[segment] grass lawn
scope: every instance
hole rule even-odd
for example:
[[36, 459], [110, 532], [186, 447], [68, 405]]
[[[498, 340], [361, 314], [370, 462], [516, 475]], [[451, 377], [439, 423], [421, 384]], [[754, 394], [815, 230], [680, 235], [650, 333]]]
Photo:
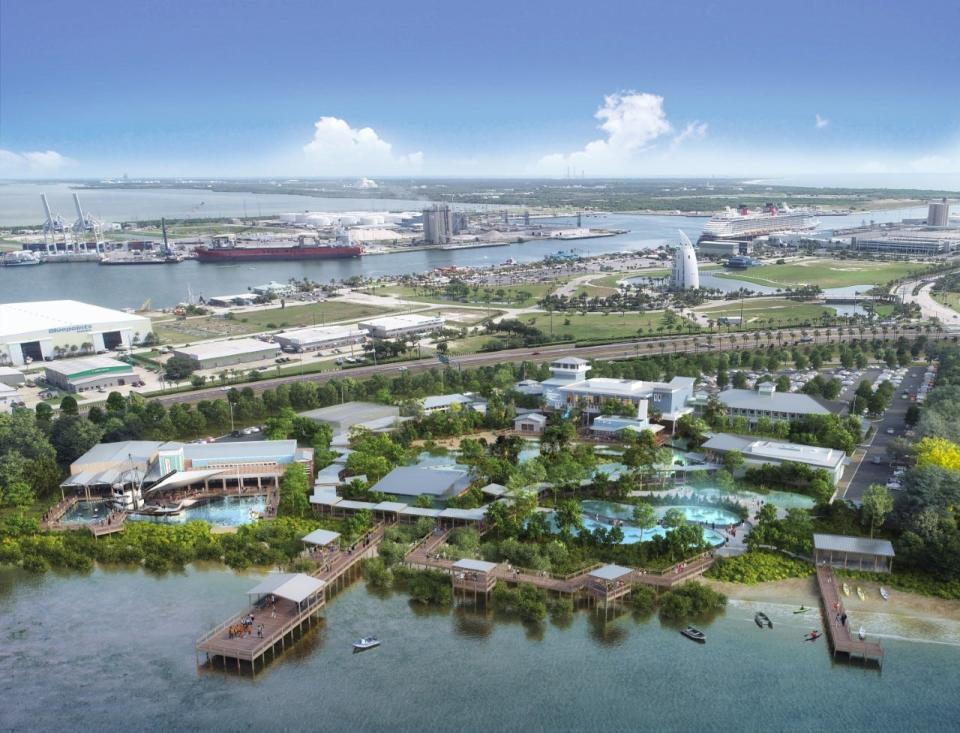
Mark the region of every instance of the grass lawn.
[[743, 272], [728, 272], [716, 273], [717, 277], [740, 280], [772, 287], [785, 287], [806, 284], [814, 284], [824, 288], [829, 288], [859, 285], [880, 285], [899, 278], [928, 269], [925, 265], [915, 263], [820, 259], [812, 259], [799, 262], [780, 265], [766, 265], [753, 268]]
[[932, 292], [931, 294], [935, 301], [952, 309], [960, 311], [960, 293], [952, 292]]
[[620, 291], [616, 287], [599, 286], [591, 285], [581, 285], [575, 290], [571, 297], [578, 298], [583, 295], [589, 298], [598, 297], [607, 297]]
[[414, 300], [427, 303], [455, 305], [459, 303], [470, 305], [486, 305], [485, 295], [489, 294], [491, 305], [506, 305], [512, 307], [524, 307], [533, 305], [550, 293], [569, 278], [559, 278], [553, 281], [542, 283], [525, 283], [514, 285], [506, 285], [501, 287], [481, 288], [476, 291], [471, 289], [466, 301], [455, 300], [444, 296], [441, 291], [397, 285], [373, 290], [374, 295], [393, 295], [408, 300]]
[[[658, 268], [635, 271], [631, 271], [611, 273], [591, 280], [590, 284], [594, 286], [603, 287], [616, 288], [619, 281], [636, 277], [650, 277], [659, 278], [668, 277], [671, 272], [671, 268]], [[720, 265], [711, 263], [699, 265], [699, 271], [713, 270], [720, 268]]]
[[[784, 325], [792, 321], [818, 320], [824, 314], [835, 316], [835, 309], [817, 304], [792, 301], [784, 298], [745, 299], [743, 306], [743, 316], [747, 326], [752, 325], [773, 327], [781, 325], [777, 321], [782, 321]], [[718, 306], [700, 307], [697, 311], [714, 320], [722, 316], [740, 316], [741, 312], [739, 302], [729, 302]]]
[[211, 338], [236, 336], [278, 329], [317, 325], [338, 321], [360, 319], [383, 315], [397, 309], [335, 300], [331, 300], [321, 303], [317, 303], [236, 313], [230, 318], [207, 316], [154, 322], [154, 330], [162, 343], [175, 344]]
[[[603, 340], [615, 340], [637, 337], [642, 328], [642, 335], [646, 336], [677, 332], [681, 324], [685, 325], [689, 322], [678, 320], [672, 331], [666, 328], [660, 333], [657, 329], [664, 324], [664, 314], [658, 311], [644, 314], [628, 313], [623, 316], [619, 314], [553, 314], [552, 340], [560, 340], [566, 336], [572, 341]], [[485, 342], [497, 337], [483, 334], [470, 337], [450, 343], [450, 354], [475, 353]], [[537, 327], [549, 337], [551, 336], [551, 319], [548, 313], [534, 313], [521, 316], [522, 323]]]

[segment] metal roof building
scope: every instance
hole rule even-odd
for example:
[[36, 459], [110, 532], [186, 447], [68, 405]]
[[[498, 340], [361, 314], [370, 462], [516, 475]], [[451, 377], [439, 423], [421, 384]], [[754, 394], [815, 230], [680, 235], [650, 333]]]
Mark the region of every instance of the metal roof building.
[[335, 433], [346, 433], [352, 426], [383, 421], [392, 421], [399, 418], [399, 407], [392, 405], [388, 405], [366, 402], [351, 401], [345, 403], [312, 410], [299, 414], [317, 422], [329, 424]]
[[729, 417], [746, 417], [751, 423], [763, 417], [773, 420], [793, 420], [812, 415], [828, 415], [834, 412], [821, 401], [809, 395], [798, 393], [777, 392], [773, 383], [762, 383], [757, 390], [745, 389], [726, 389], [716, 396], [726, 409]]
[[889, 540], [827, 534], [813, 534], [815, 561], [837, 567], [875, 572], [890, 572], [895, 554], [892, 545]]
[[66, 391], [76, 393], [95, 389], [121, 385], [137, 380], [132, 365], [104, 356], [91, 356], [54, 362], [45, 366], [45, 377], [49, 383]]
[[253, 338], [241, 338], [236, 340], [208, 342], [177, 348], [173, 354], [180, 356], [185, 356], [193, 361], [195, 368], [200, 369], [217, 368], [277, 357], [280, 353], [280, 348], [277, 344], [269, 343]]
[[435, 499], [446, 500], [458, 495], [467, 489], [470, 483], [470, 476], [465, 471], [424, 468], [412, 466], [396, 468], [371, 487], [371, 491], [379, 491], [391, 496], [414, 497], [427, 494]]
[[779, 465], [789, 462], [825, 469], [830, 473], [835, 485], [838, 483], [849, 460], [844, 452], [840, 450], [766, 439], [757, 439], [724, 433], [718, 433], [712, 435], [700, 448], [708, 457], [722, 460], [723, 455], [732, 451], [739, 451], [747, 464], [759, 465], [768, 464]]
[[27, 363], [27, 359], [38, 361], [80, 351], [101, 352], [120, 346], [129, 347], [152, 332], [152, 321], [142, 316], [71, 300], [56, 300], [9, 303], [0, 304], [0, 354], [15, 366]]
[[388, 316], [358, 323], [359, 327], [368, 331], [370, 336], [382, 339], [405, 335], [429, 333], [441, 329], [445, 322], [443, 317], [414, 314], [404, 314], [406, 315]]
[[315, 327], [292, 330], [275, 335], [276, 341], [284, 350], [305, 351], [326, 349], [344, 345], [359, 344], [366, 338], [366, 332], [354, 326], [330, 326], [328, 327]]

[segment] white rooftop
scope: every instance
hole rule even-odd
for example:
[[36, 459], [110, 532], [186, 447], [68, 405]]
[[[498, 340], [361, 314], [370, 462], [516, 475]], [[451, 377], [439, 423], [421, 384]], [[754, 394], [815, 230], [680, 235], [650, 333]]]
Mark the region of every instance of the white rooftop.
[[259, 584], [247, 592], [248, 595], [265, 595], [272, 594], [298, 604], [324, 588], [325, 582], [305, 574], [274, 573], [269, 575]]
[[612, 581], [620, 579], [634, 572], [631, 568], [621, 566], [613, 564], [609, 564], [588, 572], [589, 576], [608, 581]]
[[443, 317], [437, 316], [430, 316], [415, 314], [404, 314], [406, 315], [387, 316], [379, 318], [363, 321], [358, 324], [361, 328], [381, 328], [387, 330], [433, 325], [441, 325], [444, 321]]
[[323, 529], [317, 529], [302, 538], [304, 543], [322, 546], [328, 545], [335, 541], [340, 537], [340, 533]]
[[242, 338], [233, 340], [201, 343], [175, 349], [176, 352], [188, 355], [199, 360], [253, 353], [270, 350], [279, 351], [279, 346], [252, 338]]
[[358, 338], [364, 336], [365, 332], [354, 326], [330, 326], [328, 327], [310, 327], [282, 332], [279, 337], [302, 343], [312, 343], [352, 338]]
[[144, 317], [116, 310], [72, 300], [54, 300], [11, 303], [0, 304], [0, 342], [10, 336], [41, 331], [47, 331], [51, 333], [75, 331], [79, 333], [85, 332], [84, 326], [99, 326], [105, 324], [127, 324], [129, 328], [140, 329], [143, 335], [150, 331], [150, 320]]
[[464, 570], [487, 573], [491, 572], [497, 567], [496, 563], [472, 559], [462, 559], [453, 563], [453, 568]]

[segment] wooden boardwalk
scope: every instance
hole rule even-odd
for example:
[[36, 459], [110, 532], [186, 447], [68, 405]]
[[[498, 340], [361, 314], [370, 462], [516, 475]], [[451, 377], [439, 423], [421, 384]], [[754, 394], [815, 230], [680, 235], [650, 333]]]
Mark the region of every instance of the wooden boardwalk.
[[86, 525], [95, 538], [100, 536], [114, 533], [122, 531], [128, 515], [125, 511], [110, 511], [110, 513], [106, 519]]
[[[301, 634], [312, 626], [332, 594], [347, 584], [359, 574], [359, 565], [364, 558], [376, 556], [385, 531], [385, 525], [379, 524], [351, 546], [312, 556], [321, 564], [310, 576], [324, 582], [323, 591], [315, 601], [302, 606], [285, 599], [277, 598], [275, 607], [269, 604], [253, 605], [228, 619], [198, 639], [195, 645], [199, 664], [199, 654], [203, 653], [208, 661], [220, 657], [225, 669], [229, 663], [235, 663], [238, 671], [242, 671], [241, 662], [248, 662], [254, 674], [257, 670], [257, 662], [263, 665], [276, 657], [279, 648], [280, 653]], [[251, 612], [254, 616], [253, 625], [247, 627], [246, 632], [239, 635], [231, 634], [231, 627], [237, 627]], [[262, 636], [258, 633], [257, 627], [263, 623]]]
[[830, 566], [817, 566], [817, 581], [823, 607], [826, 633], [834, 655], [845, 654], [848, 659], [861, 659], [865, 661], [873, 661], [882, 666], [884, 651], [879, 643], [859, 640], [850, 631], [850, 619], [846, 618], [846, 623], [841, 623], [838, 616], [846, 613]]
[[[547, 573], [500, 564], [492, 573], [498, 580], [515, 583], [528, 583], [545, 590], [559, 593], [576, 594], [588, 587], [589, 572], [600, 565], [593, 566], [573, 575], [562, 577]], [[629, 584], [640, 583], [660, 588], [669, 588], [703, 574], [713, 564], [714, 558], [707, 554], [696, 559], [665, 571], [656, 572], [637, 569], [626, 579]], [[432, 569], [450, 573], [454, 572], [452, 560], [437, 557], [436, 552], [445, 542], [449, 534], [449, 530], [441, 535], [431, 535], [430, 539], [414, 548], [405, 558], [405, 564], [418, 569]]]

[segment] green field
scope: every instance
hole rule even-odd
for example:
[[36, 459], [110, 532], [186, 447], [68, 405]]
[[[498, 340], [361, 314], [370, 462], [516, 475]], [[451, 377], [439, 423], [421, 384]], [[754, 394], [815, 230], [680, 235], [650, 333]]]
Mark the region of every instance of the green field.
[[487, 288], [471, 288], [469, 295], [465, 301], [454, 300], [444, 296], [442, 292], [437, 292], [432, 289], [398, 285], [372, 290], [374, 295], [393, 295], [403, 299], [435, 304], [487, 306], [487, 296], [489, 296], [489, 304], [514, 307], [527, 307], [535, 304], [570, 278], [563, 277], [544, 283], [526, 283]]
[[717, 277], [739, 280], [772, 287], [787, 287], [805, 284], [817, 285], [823, 288], [829, 288], [859, 285], [881, 285], [893, 280], [924, 271], [929, 267], [916, 263], [818, 259], [779, 265], [765, 265], [742, 272], [728, 272], [716, 273]]
[[[552, 330], [550, 314], [543, 313], [524, 314], [519, 318], [524, 324], [536, 326], [553, 341], [568, 340], [572, 341], [615, 340], [641, 336], [652, 336], [679, 332], [681, 328], [685, 331], [689, 321], [677, 319], [672, 330], [664, 325], [664, 314], [658, 311], [644, 314], [628, 313], [622, 316], [616, 313], [606, 314], [554, 314]], [[450, 351], [457, 354], [472, 353], [479, 350], [481, 346], [497, 336], [485, 335], [478, 335], [450, 343]], [[661, 326], [665, 327], [663, 331], [658, 330]]]
[[[648, 277], [659, 278], [668, 277], [671, 272], [670, 268], [659, 268], [637, 271], [630, 271], [611, 273], [607, 275], [599, 277], [590, 281], [590, 284], [594, 286], [616, 288], [619, 281], [636, 277]], [[699, 271], [718, 269], [721, 265], [713, 264], [704, 264], [699, 267]]]
[[162, 343], [173, 344], [212, 338], [236, 336], [280, 329], [327, 324], [338, 321], [362, 319], [382, 315], [397, 309], [333, 300], [319, 303], [236, 313], [230, 318], [207, 316], [176, 320], [154, 321], [154, 330]]
[[[747, 326], [772, 328], [799, 322], [817, 320], [824, 314], [831, 316], [836, 314], [834, 309], [818, 304], [797, 302], [782, 298], [746, 299], [743, 305], [743, 317]], [[696, 310], [714, 321], [722, 316], [741, 316], [740, 302], [729, 302], [718, 306], [702, 307]]]
[[960, 293], [954, 292], [947, 292], [933, 291], [931, 294], [935, 301], [954, 310], [960, 311]]

